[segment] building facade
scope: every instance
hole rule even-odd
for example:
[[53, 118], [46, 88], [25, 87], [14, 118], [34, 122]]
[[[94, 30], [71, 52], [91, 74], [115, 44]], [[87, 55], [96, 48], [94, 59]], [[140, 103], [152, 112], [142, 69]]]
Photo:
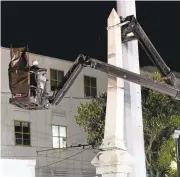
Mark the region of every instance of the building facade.
[[[30, 111], [21, 109], [9, 104], [9, 99], [11, 95], [9, 88], [8, 69], [8, 65], [10, 61], [10, 49], [1, 47], [1, 75], [2, 73], [1, 82], [1, 158], [6, 159], [36, 159], [36, 177], [55, 177], [59, 176], [78, 177], [84, 176], [88, 177], [95, 175], [95, 169], [90, 162], [96, 154], [90, 147], [78, 148], [56, 149], [59, 148], [68, 147], [72, 145], [86, 144], [86, 134], [76, 123], [74, 117], [77, 113], [77, 106], [90, 100], [94, 96], [100, 92], [106, 92], [107, 88], [107, 76], [106, 74], [91, 68], [84, 68], [61, 102], [59, 106], [53, 106], [47, 110], [42, 110]], [[59, 84], [62, 78], [67, 71], [72, 66], [72, 62], [40, 55], [30, 53], [29, 55], [30, 65], [33, 60], [37, 60], [39, 62], [39, 66], [48, 70], [47, 76], [48, 82], [48, 91], [51, 96], [53, 87]]]

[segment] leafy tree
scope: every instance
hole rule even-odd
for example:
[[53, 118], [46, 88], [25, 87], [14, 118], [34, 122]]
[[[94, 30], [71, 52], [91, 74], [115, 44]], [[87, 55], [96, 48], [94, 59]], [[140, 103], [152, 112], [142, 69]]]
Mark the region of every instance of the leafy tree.
[[105, 119], [106, 107], [106, 100], [107, 96], [106, 93], [102, 93], [104, 94], [99, 94], [99, 97], [96, 98], [91, 101], [93, 102], [89, 102], [84, 104], [81, 103], [78, 107], [78, 115], [75, 116], [76, 121], [79, 126], [84, 128], [85, 132], [89, 133], [88, 134], [87, 139], [88, 143], [93, 145], [96, 146], [100, 145], [104, 136]]
[[[176, 161], [175, 154], [175, 142], [172, 136], [174, 130], [180, 127], [180, 102], [169, 96], [153, 90], [142, 88], [142, 99], [143, 121], [144, 132], [145, 148], [146, 159], [147, 173], [152, 177], [166, 177], [164, 176], [173, 177], [176, 175], [176, 170], [171, 168], [171, 162]], [[107, 96], [104, 92], [104, 94], [99, 94], [99, 96], [90, 102], [83, 104], [78, 105], [78, 113], [75, 117], [76, 121], [80, 127], [83, 127], [88, 134], [87, 141], [95, 146], [99, 146], [102, 142], [104, 135], [105, 116], [106, 108], [106, 102]], [[154, 79], [164, 82], [159, 73], [155, 72]]]
[[172, 137], [173, 131], [180, 126], [180, 115], [178, 112], [178, 102], [172, 98], [168, 96], [152, 90], [148, 90], [148, 95], [146, 92], [146, 96], [143, 100], [142, 98], [143, 118], [144, 135], [145, 145], [146, 161], [148, 173], [153, 177], [154, 176], [158, 177], [161, 176], [165, 176], [166, 174], [170, 177], [171, 168], [170, 167], [171, 162], [175, 159], [175, 142]]

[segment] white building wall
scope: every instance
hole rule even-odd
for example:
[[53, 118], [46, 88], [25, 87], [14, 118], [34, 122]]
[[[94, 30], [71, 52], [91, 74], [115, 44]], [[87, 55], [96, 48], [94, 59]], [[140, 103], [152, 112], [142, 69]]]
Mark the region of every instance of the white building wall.
[[[67, 126], [67, 146], [74, 144], [86, 144], [86, 133], [83, 132], [75, 122], [74, 116], [77, 112], [77, 106], [82, 102], [90, 101], [84, 98], [84, 81], [83, 76], [85, 75], [92, 76], [97, 78], [97, 92], [106, 92], [107, 88], [107, 75], [91, 68], [85, 68], [80, 74], [75, 82], [67, 93], [58, 107], [53, 107], [52, 109], [46, 110], [31, 111], [19, 109], [14, 106], [9, 104], [9, 99], [11, 96], [9, 88], [8, 71], [8, 65], [10, 61], [10, 50], [6, 48], [1, 48], [1, 72], [2, 76], [1, 81], [1, 154], [2, 158], [31, 159], [36, 159], [36, 177], [54, 177], [61, 173], [67, 174], [66, 176], [80, 177], [83, 172], [86, 173], [95, 174], [95, 168], [89, 163], [95, 155], [94, 150], [87, 150], [69, 159], [63, 161], [59, 163], [54, 163], [79, 152], [83, 150], [82, 148], [71, 148], [68, 150], [57, 150], [45, 151], [38, 155], [36, 151], [42, 149], [52, 149], [52, 130], [51, 128], [52, 124], [57, 125]], [[49, 79], [48, 85], [48, 89], [50, 92], [50, 75], [49, 68], [63, 70], [65, 74], [71, 66], [72, 62], [29, 53], [30, 62], [33, 60], [39, 60], [39, 66], [49, 69], [48, 70], [47, 78]], [[29, 121], [31, 129], [31, 147], [15, 146], [14, 127], [14, 120]], [[39, 168], [52, 163], [56, 164], [43, 168]], [[63, 171], [65, 172], [58, 172]]]
[[24, 176], [29, 177], [35, 177], [35, 170], [36, 160], [25, 160], [9, 159], [0, 159], [0, 175], [3, 177], [26, 177]]

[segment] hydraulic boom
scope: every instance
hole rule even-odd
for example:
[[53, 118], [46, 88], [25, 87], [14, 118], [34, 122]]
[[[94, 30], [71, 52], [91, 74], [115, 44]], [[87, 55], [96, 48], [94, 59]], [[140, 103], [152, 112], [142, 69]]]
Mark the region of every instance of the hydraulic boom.
[[83, 68], [86, 67], [90, 67], [99, 70], [108, 74], [108, 75], [112, 75], [126, 80], [140, 85], [166, 94], [171, 96], [179, 100], [180, 100], [180, 84], [174, 74], [170, 69], [165, 63], [151, 42], [145, 33], [135, 17], [133, 15], [125, 18], [120, 17], [121, 19], [122, 42], [125, 43], [134, 40], [138, 40], [140, 44], [152, 62], [157, 68], [161, 74], [165, 79], [166, 84], [161, 83], [152, 79], [150, 79], [140, 75], [118, 67], [102, 62], [98, 60], [87, 57], [83, 55], [79, 55], [72, 66], [67, 73], [64, 78], [60, 86], [60, 87], [50, 99], [50, 102], [53, 104], [58, 105]]
[[57, 105], [59, 104], [62, 99], [69, 89], [71, 85], [72, 85], [79, 74], [83, 68], [84, 67], [86, 66], [85, 57], [84, 55], [79, 55], [77, 59], [75, 61], [72, 66], [68, 71], [63, 79], [61, 84], [59, 88], [55, 92], [51, 98], [50, 96], [50, 103]]
[[67, 73], [64, 78], [64, 79], [58, 92], [57, 92], [52, 100], [52, 104], [58, 105], [63, 98], [74, 81], [77, 77], [80, 72], [83, 68], [84, 67], [90, 67], [108, 74], [108, 75], [112, 75], [126, 80], [140, 85], [166, 94], [180, 100], [180, 90], [177, 88], [173, 86], [166, 84], [161, 83], [152, 79], [150, 79], [140, 75], [121, 68], [108, 64], [92, 58], [84, 56], [85, 55], [79, 55], [79, 56], [72, 67]]
[[[174, 74], [171, 70], [165, 63], [163, 59], [162, 59], [160, 55], [155, 48], [146, 34], [138, 22], [136, 18], [132, 15], [133, 16], [128, 16], [125, 18], [120, 17], [121, 19], [121, 23], [125, 23], [121, 25], [122, 35], [122, 42], [124, 43], [133, 40], [137, 39], [144, 50], [153, 64], [155, 65], [161, 74], [162, 76], [166, 78], [166, 83], [176, 87], [180, 88], [180, 84]], [[130, 34], [133, 33], [133, 36], [128, 34]]]

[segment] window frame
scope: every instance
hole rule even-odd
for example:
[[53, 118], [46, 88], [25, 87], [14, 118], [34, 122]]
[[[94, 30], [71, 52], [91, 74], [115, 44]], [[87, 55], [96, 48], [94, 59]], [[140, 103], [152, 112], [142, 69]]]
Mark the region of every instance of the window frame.
[[[63, 72], [63, 76], [64, 78], [65, 74], [64, 70], [60, 70], [53, 68], [51, 68], [49, 69], [50, 73], [50, 91], [53, 91], [51, 88], [52, 83], [51, 85], [52, 81], [56, 82], [56, 86], [58, 82], [59, 82], [58, 79], [58, 71], [61, 72]], [[51, 70], [56, 71], [57, 80], [53, 79], [51, 79]], [[62, 82], [62, 81], [61, 80], [61, 82]]]
[[[27, 147], [31, 147], [31, 122], [28, 121], [14, 120], [14, 140], [15, 146]], [[23, 129], [22, 128], [22, 132], [16, 132], [15, 129], [15, 122], [20, 122], [21, 124], [24, 123], [28, 123], [29, 125], [29, 133], [23, 133]], [[30, 135], [30, 144], [28, 145], [24, 145], [23, 140], [23, 134], [27, 134]], [[22, 135], [22, 144], [16, 144], [16, 133], [18, 133]]]
[[[53, 147], [53, 137], [57, 137], [59, 141], [61, 137], [62, 138], [66, 138], [66, 147], [63, 148], [66, 148], [67, 146], [67, 126], [61, 125], [52, 124], [51, 126], [52, 138], [52, 148], [55, 149], [61, 149], [60, 146], [60, 140], [59, 143], [59, 147], [57, 148]], [[59, 134], [59, 132], [60, 128], [59, 127], [64, 127], [65, 127], [66, 131], [66, 137], [60, 136], [53, 136], [53, 126], [58, 126], [58, 134]]]
[[[97, 97], [97, 81], [97, 77], [85, 75], [83, 75], [83, 79], [84, 89], [84, 97], [87, 98], [93, 98]], [[96, 79], [96, 87], [92, 87], [91, 84], [91, 79], [90, 82], [90, 86], [85, 86], [85, 77], [93, 78]], [[90, 96], [86, 96], [85, 91], [85, 87], [89, 87], [90, 89]], [[91, 90], [93, 88], [95, 88], [96, 90], [96, 96], [94, 97], [93, 95], [92, 97]]]

